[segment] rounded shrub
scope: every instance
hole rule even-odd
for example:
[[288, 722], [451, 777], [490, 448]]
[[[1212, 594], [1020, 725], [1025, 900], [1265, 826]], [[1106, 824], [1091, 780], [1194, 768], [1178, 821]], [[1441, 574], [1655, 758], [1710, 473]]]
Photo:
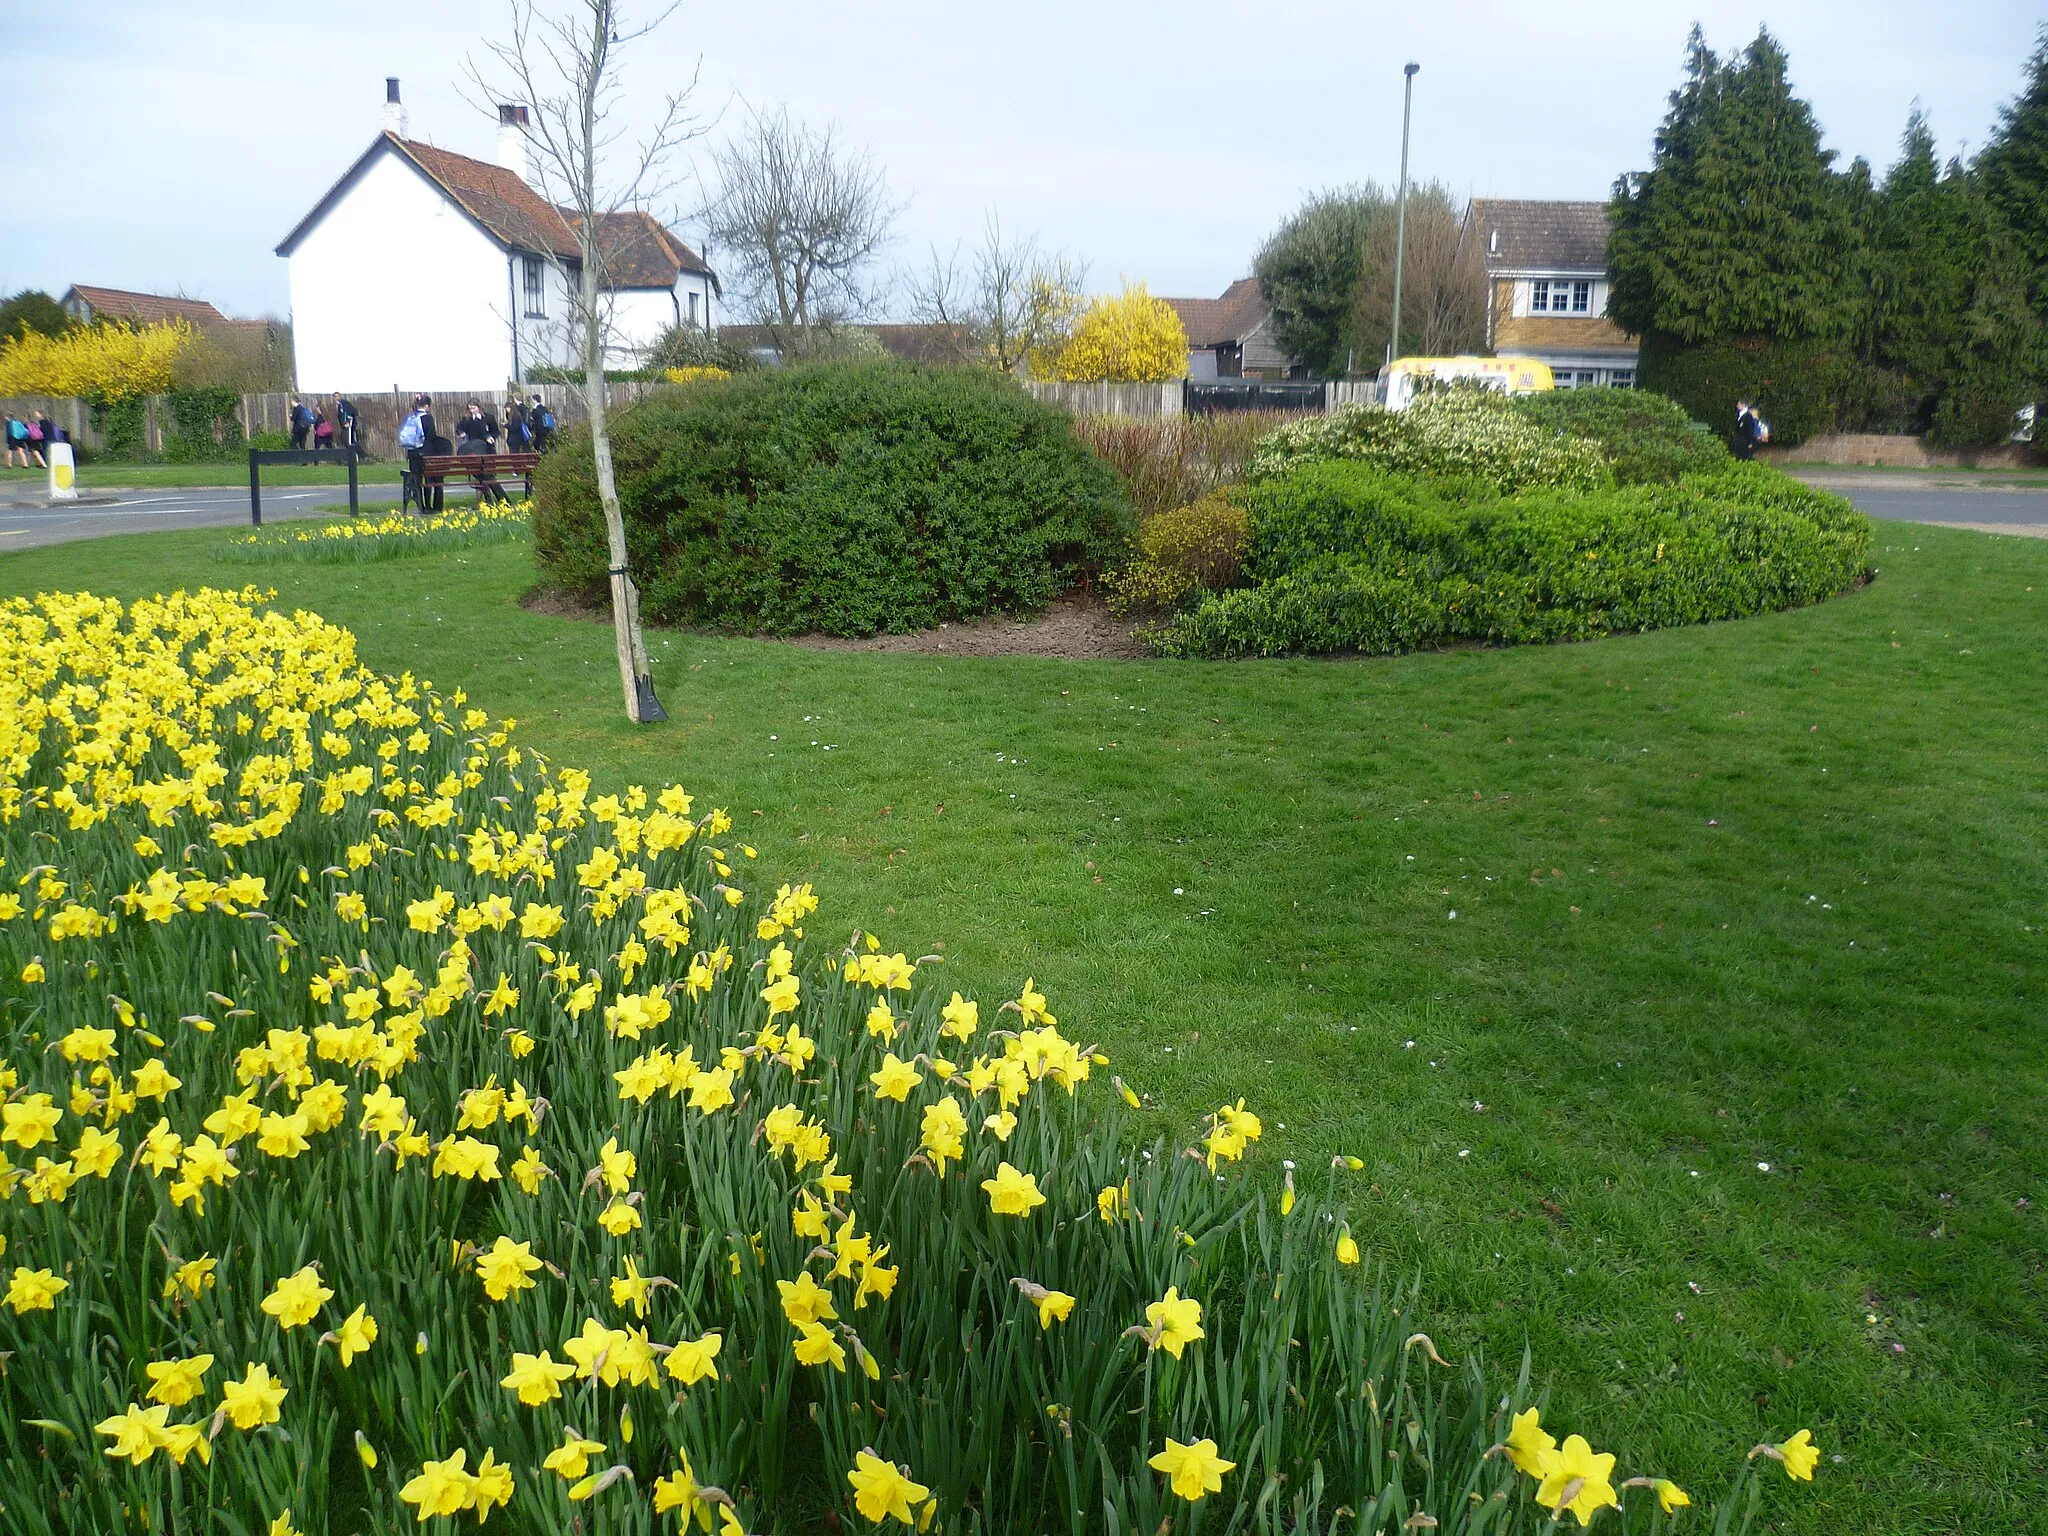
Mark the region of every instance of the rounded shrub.
[[1872, 534], [1867, 520], [1842, 498], [1804, 486], [1761, 465], [1731, 465], [1719, 473], [1687, 475], [1674, 485], [1628, 487], [1584, 494], [1549, 491], [1463, 504], [1436, 485], [1351, 463], [1312, 464], [1249, 490], [1246, 570], [1259, 585], [1210, 597], [1152, 635], [1162, 654], [1200, 656], [1396, 651], [1462, 639], [1506, 643], [1545, 642], [1741, 617], [1813, 603], [1842, 591], [1862, 576]]
[[[610, 438], [630, 553], [645, 616], [654, 621], [780, 633], [818, 631], [846, 635], [907, 631], [977, 614], [1036, 610], [1113, 555], [1123, 539], [1127, 513], [1114, 474], [1073, 438], [1068, 418], [995, 374], [894, 364], [835, 363], [761, 371], [659, 392], [613, 418]], [[587, 428], [577, 428], [543, 461], [536, 479], [536, 552], [544, 577], [595, 598], [605, 590], [609, 558]]]
[[1597, 444], [1618, 484], [1673, 483], [1685, 474], [1722, 468], [1731, 461], [1725, 445], [1706, 426], [1692, 421], [1683, 407], [1666, 397], [1644, 389], [1590, 388], [1548, 391], [1514, 398], [1515, 413], [1538, 427]]

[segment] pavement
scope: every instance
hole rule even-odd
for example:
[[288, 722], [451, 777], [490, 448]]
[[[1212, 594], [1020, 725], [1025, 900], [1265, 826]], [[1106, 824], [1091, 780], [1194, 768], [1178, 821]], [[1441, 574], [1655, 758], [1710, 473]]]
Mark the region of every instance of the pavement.
[[[82, 487], [79, 502], [51, 504], [44, 496], [12, 487], [0, 488], [0, 552], [135, 532], [249, 525], [249, 495], [245, 486], [143, 489]], [[262, 497], [264, 523], [346, 513], [346, 487], [315, 486], [266, 488]], [[365, 505], [396, 502], [397, 484], [362, 486], [358, 498]]]

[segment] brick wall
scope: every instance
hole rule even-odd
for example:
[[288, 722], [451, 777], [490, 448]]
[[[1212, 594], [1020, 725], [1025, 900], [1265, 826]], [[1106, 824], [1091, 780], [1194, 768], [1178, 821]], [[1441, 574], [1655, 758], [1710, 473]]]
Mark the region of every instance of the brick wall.
[[1505, 352], [1522, 349], [1541, 349], [1634, 348], [1635, 340], [1607, 317], [1574, 318], [1537, 315], [1517, 317], [1511, 313], [1511, 291], [1504, 302], [1497, 298], [1494, 344], [1496, 351]]
[[2043, 458], [2031, 445], [2012, 444], [1976, 449], [1940, 449], [1915, 436], [1882, 434], [1822, 434], [1795, 446], [1763, 448], [1762, 457], [1781, 465], [1865, 466], [1891, 468], [2037, 468]]

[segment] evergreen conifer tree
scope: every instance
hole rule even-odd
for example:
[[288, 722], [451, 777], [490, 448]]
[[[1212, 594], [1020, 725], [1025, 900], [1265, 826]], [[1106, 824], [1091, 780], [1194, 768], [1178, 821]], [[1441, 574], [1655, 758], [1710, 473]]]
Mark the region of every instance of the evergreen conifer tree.
[[2018, 254], [2029, 270], [2029, 290], [2034, 309], [2048, 317], [2048, 23], [2037, 33], [2037, 45], [2028, 62], [2026, 82], [2019, 96], [2002, 108], [1998, 127], [1976, 163], [1989, 203], [2009, 233]]
[[1687, 74], [1656, 137], [1651, 170], [1625, 175], [1616, 184], [1610, 210], [1610, 314], [1637, 335], [1686, 344], [1758, 335], [1784, 340], [1839, 337], [1853, 327], [1853, 285], [1846, 282], [1853, 243], [1848, 199], [1809, 105], [1792, 94], [1785, 53], [1765, 30], [1731, 63], [1718, 60], [1696, 26], [1688, 42]]

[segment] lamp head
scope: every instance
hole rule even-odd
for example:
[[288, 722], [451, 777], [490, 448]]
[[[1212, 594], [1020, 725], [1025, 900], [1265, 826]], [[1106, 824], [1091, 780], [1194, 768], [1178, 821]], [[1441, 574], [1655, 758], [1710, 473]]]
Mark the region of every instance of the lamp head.
[[1420, 66], [1418, 62], [1410, 62], [1404, 66], [1404, 75], [1410, 79], [1419, 72]]

